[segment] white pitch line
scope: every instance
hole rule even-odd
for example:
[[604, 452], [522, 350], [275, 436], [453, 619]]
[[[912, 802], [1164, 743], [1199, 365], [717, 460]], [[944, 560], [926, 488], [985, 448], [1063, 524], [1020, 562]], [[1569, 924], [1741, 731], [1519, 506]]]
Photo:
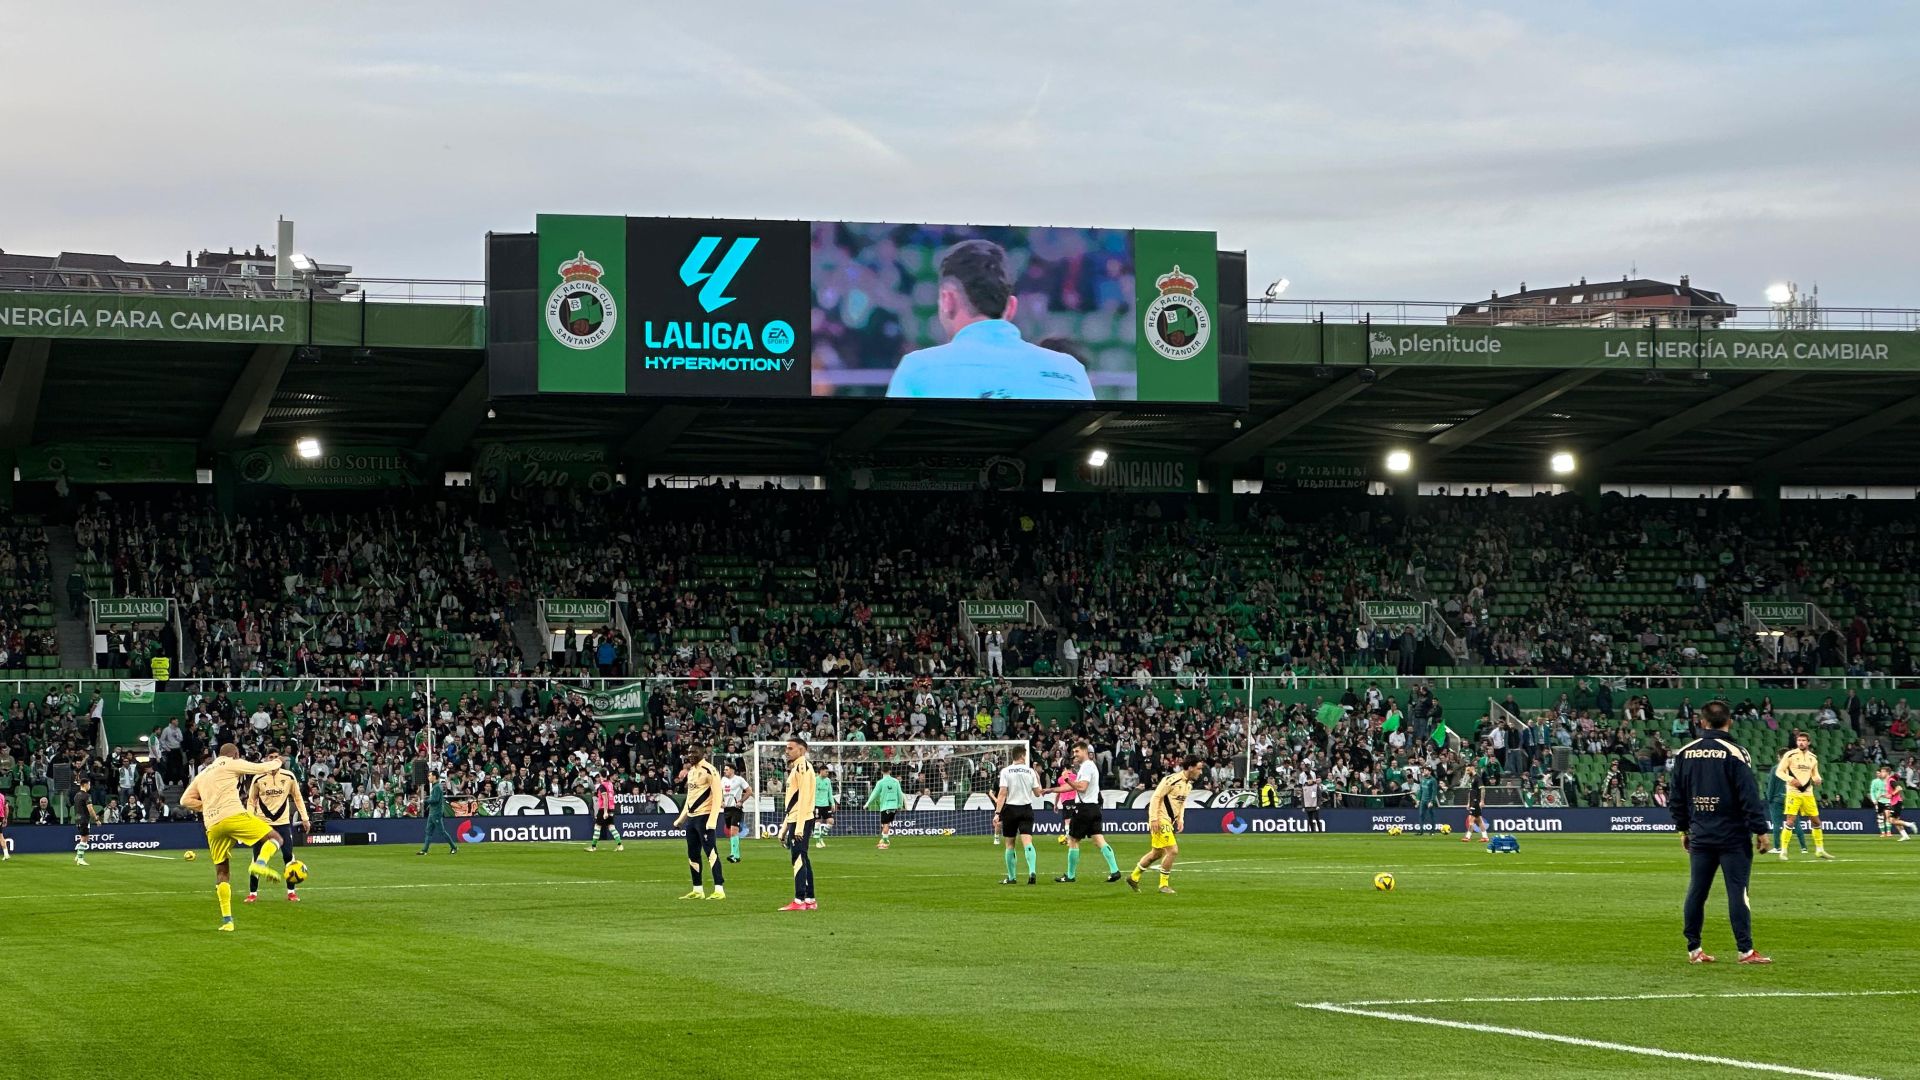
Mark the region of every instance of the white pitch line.
[[135, 857], [141, 857], [165, 861], [177, 861], [176, 857], [172, 856], [130, 851], [111, 851], [104, 853], [124, 855]]
[[1313, 1003], [1300, 1006], [1309, 1009], [1376, 1019], [1427, 1025], [1479, 1033], [1493, 1034], [1664, 1059], [1717, 1065], [1751, 1071], [1829, 1080], [1876, 1080], [1872, 1077], [1797, 1068], [1789, 1066], [1709, 1055], [1697, 1054], [1523, 1029], [1352, 1007], [1331, 1003]]
[[[516, 882], [435, 882], [313, 887], [309, 884], [306, 891], [325, 893], [335, 892], [439, 888], [502, 888], [666, 883], [667, 878], [627, 881], [583, 879]], [[0, 901], [116, 897], [161, 896], [183, 896], [198, 895], [203, 889], [180, 890], [101, 891], [78, 893], [48, 893], [0, 895]]]
[[1826, 991], [1732, 991], [1721, 993], [1684, 992], [1605, 995], [1430, 998], [1350, 1001], [1329, 1004], [1352, 1006], [1398, 1006], [1500, 1003], [1566, 1003], [1676, 1000], [1687, 999], [1816, 998], [1840, 998], [1906, 996], [1920, 995], [1920, 989], [1896, 990]]

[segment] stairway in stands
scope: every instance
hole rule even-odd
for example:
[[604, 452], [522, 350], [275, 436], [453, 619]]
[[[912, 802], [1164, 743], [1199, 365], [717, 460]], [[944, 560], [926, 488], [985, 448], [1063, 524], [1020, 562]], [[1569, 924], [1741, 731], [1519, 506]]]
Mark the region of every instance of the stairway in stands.
[[56, 614], [56, 630], [61, 668], [71, 670], [89, 669], [94, 666], [92, 643], [89, 639], [88, 622], [85, 617], [75, 617], [71, 612], [67, 592], [67, 582], [77, 563], [77, 548], [73, 528], [65, 525], [48, 525], [45, 529], [48, 545], [49, 568]]
[[[545, 650], [535, 617], [535, 597], [527, 590], [514, 613], [516, 617], [511, 624], [511, 630], [523, 662], [529, 670], [545, 656]], [[504, 580], [518, 579], [525, 583], [528, 579], [522, 574], [516, 557], [504, 534], [499, 529], [486, 529], [485, 534], [485, 550], [497, 574]]]

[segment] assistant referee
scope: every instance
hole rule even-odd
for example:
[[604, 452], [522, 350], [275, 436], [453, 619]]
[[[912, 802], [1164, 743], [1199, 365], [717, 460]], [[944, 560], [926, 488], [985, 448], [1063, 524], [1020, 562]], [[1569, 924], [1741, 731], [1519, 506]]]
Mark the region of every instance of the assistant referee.
[[1752, 938], [1748, 885], [1754, 854], [1770, 851], [1770, 828], [1747, 751], [1730, 738], [1731, 710], [1724, 701], [1715, 700], [1702, 707], [1697, 717], [1705, 729], [1701, 737], [1676, 751], [1669, 808], [1691, 862], [1691, 879], [1684, 906], [1683, 924], [1689, 963], [1711, 963], [1716, 959], [1701, 947], [1705, 905], [1716, 871], [1724, 877], [1731, 926], [1739, 952], [1739, 964], [1770, 964], [1772, 960], [1756, 951]]

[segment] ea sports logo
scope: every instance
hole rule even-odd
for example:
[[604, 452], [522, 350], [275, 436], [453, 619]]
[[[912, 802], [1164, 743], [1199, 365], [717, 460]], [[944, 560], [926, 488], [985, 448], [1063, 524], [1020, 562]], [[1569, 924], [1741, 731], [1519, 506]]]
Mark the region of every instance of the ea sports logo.
[[572, 349], [587, 350], [597, 347], [608, 339], [617, 325], [618, 317], [617, 304], [612, 294], [599, 282], [605, 271], [603, 265], [590, 259], [581, 251], [574, 258], [556, 268], [562, 282], [550, 293], [545, 305], [545, 324], [554, 340]]
[[458, 823], [455, 830], [455, 834], [459, 842], [471, 844], [484, 842], [486, 838], [483, 829], [469, 818]]
[[1234, 811], [1228, 811], [1221, 817], [1221, 827], [1224, 832], [1237, 835], [1246, 832], [1250, 827], [1248, 822], [1241, 819]]

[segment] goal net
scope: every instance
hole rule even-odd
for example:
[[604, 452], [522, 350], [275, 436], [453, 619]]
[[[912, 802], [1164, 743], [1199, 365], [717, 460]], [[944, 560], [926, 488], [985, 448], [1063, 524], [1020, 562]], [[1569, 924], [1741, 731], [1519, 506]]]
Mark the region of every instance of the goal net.
[[[830, 741], [811, 743], [808, 754], [816, 773], [831, 779], [835, 834], [878, 835], [881, 812], [865, 808], [885, 765], [900, 782], [904, 805], [893, 820], [894, 835], [989, 835], [998, 775], [1016, 749], [1029, 749], [1026, 740], [944, 742]], [[754, 836], [776, 836], [784, 817], [787, 764], [784, 741], [754, 742], [748, 775], [754, 792], [747, 817]]]

